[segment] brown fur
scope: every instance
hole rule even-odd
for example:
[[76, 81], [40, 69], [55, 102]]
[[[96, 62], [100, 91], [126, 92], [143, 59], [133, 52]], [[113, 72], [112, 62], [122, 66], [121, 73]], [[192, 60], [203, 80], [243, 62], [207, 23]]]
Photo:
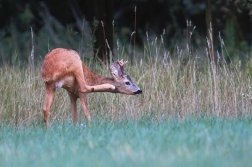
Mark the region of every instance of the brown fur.
[[[91, 71], [81, 60], [78, 53], [72, 50], [61, 48], [57, 48], [52, 51], [45, 56], [44, 61], [42, 67], [42, 77], [46, 87], [46, 91], [44, 105], [43, 110], [46, 127], [48, 129], [48, 122], [50, 111], [50, 107], [53, 99], [54, 93], [56, 88], [61, 87], [67, 90], [70, 98], [71, 104], [72, 113], [74, 122], [77, 122], [76, 99], [80, 97], [81, 104], [89, 124], [90, 124], [91, 120], [90, 114], [88, 110], [87, 101], [87, 94], [91, 92], [110, 92], [115, 93], [134, 94], [134, 92], [125, 90], [123, 88], [121, 81], [119, 83], [119, 79], [115, 77], [111, 78], [104, 77], [97, 74]], [[120, 62], [123, 70], [123, 66], [125, 63]]]

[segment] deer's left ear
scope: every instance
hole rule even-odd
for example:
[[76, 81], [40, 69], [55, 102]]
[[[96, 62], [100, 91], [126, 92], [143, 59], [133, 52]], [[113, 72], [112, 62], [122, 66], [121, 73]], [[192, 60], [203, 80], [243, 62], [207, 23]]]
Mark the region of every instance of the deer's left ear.
[[120, 68], [118, 64], [116, 63], [112, 64], [110, 67], [110, 71], [111, 75], [113, 78], [117, 78], [117, 77], [122, 75], [122, 73]]

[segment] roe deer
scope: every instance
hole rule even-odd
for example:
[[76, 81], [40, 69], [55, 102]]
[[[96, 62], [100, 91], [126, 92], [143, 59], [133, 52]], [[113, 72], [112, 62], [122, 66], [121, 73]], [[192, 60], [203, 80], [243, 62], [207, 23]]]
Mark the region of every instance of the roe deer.
[[93, 72], [82, 62], [79, 55], [76, 51], [62, 48], [58, 48], [53, 50], [45, 56], [44, 61], [42, 67], [42, 77], [46, 87], [46, 91], [43, 110], [46, 127], [48, 130], [48, 122], [50, 111], [50, 107], [54, 96], [55, 88], [62, 88], [66, 89], [70, 98], [73, 120], [75, 122], [77, 122], [76, 100], [80, 97], [81, 104], [85, 115], [89, 125], [91, 124], [91, 119], [87, 104], [87, 94], [93, 92], [105, 92], [120, 93], [124, 94], [133, 95], [141, 94], [142, 92], [139, 87], [135, 85], [128, 75], [126, 73], [124, 69], [125, 64], [128, 63], [122, 60], [112, 64], [110, 67], [110, 72], [113, 78], [104, 77]]

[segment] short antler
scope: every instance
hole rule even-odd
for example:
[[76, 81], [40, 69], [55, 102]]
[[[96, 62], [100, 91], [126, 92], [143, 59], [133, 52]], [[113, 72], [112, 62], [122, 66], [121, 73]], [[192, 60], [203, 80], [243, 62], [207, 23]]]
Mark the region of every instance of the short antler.
[[117, 62], [119, 65], [122, 73], [125, 74], [125, 72], [124, 67], [126, 63], [127, 65], [128, 61], [123, 61], [123, 59], [121, 60], [120, 61], [118, 60]]

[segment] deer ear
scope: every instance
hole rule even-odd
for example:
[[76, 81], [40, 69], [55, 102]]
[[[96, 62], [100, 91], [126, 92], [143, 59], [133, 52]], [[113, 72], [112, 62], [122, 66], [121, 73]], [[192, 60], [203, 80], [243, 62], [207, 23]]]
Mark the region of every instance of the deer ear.
[[115, 64], [112, 64], [110, 67], [110, 71], [111, 75], [113, 78], [117, 78], [118, 74], [118, 70]]
[[115, 63], [111, 65], [110, 68], [110, 72], [113, 78], [116, 78], [122, 74], [121, 70], [118, 64], [116, 63]]

